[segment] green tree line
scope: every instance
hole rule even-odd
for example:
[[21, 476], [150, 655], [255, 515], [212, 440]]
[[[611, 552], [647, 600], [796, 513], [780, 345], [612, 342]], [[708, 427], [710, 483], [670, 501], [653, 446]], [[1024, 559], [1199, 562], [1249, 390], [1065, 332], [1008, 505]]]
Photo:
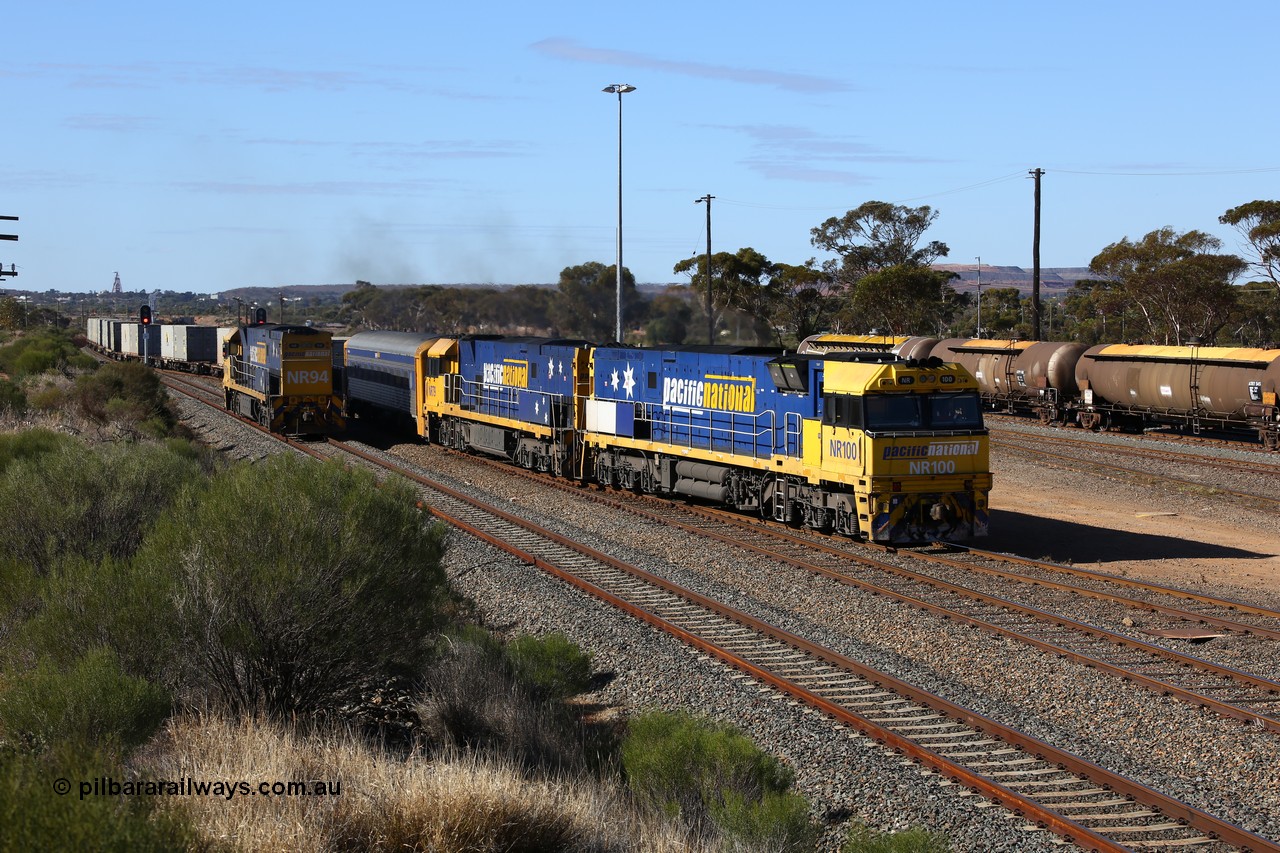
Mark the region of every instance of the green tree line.
[[[941, 215], [932, 208], [868, 201], [811, 229], [811, 244], [829, 257], [792, 264], [772, 260], [750, 246], [711, 255], [689, 257], [674, 264], [672, 272], [688, 277], [690, 287], [672, 287], [648, 297], [641, 294], [629, 269], [622, 270], [626, 342], [652, 345], [706, 343], [710, 327], [716, 342], [790, 347], [819, 331], [967, 337], [978, 333], [979, 312], [983, 336], [1033, 338], [1035, 306], [1015, 288], [986, 288], [980, 295], [956, 292], [953, 274], [932, 267], [950, 253], [946, 243], [926, 237]], [[1280, 201], [1253, 201], [1227, 211], [1218, 219], [1239, 231], [1245, 250], [1242, 256], [1223, 252], [1222, 241], [1202, 231], [1159, 228], [1133, 240], [1127, 236], [1100, 249], [1090, 263], [1093, 280], [1080, 282], [1061, 298], [1040, 301], [1041, 337], [1097, 343], [1140, 339], [1146, 342], [1259, 345], [1280, 340]], [[556, 288], [375, 287], [366, 282], [344, 295], [341, 317], [354, 326], [455, 334], [462, 332], [548, 334], [606, 342], [613, 338], [616, 274], [614, 266], [591, 261], [562, 269]]]

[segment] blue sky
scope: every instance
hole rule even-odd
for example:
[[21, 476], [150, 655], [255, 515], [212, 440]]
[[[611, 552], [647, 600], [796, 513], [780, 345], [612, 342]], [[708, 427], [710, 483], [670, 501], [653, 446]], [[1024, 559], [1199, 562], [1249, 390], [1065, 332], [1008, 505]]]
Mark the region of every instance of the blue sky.
[[1275, 2], [871, 3], [755, 3], [540, 4], [223, 2], [208, 4], [43, 1], [7, 4], [0, 68], [5, 120], [0, 139], [0, 214], [21, 216], [0, 230], [20, 233], [20, 243], [0, 242], [0, 262], [19, 264], [9, 288], [85, 291], [107, 288], [118, 270], [127, 289], [216, 291], [235, 286], [340, 283], [554, 282], [565, 265], [614, 261], [617, 212], [618, 105], [602, 87], [619, 82], [637, 86], [623, 101], [624, 262], [641, 282], [677, 281], [672, 265], [705, 249], [705, 207], [693, 200], [711, 193], [713, 251], [752, 246], [777, 262], [800, 263], [816, 255], [809, 229], [870, 199], [933, 207], [941, 213], [927, 237], [950, 245], [948, 262], [1032, 266], [1032, 168], [1044, 168], [1041, 264], [1083, 267], [1106, 244], [1164, 226], [1213, 232], [1234, 252], [1240, 240], [1216, 219], [1228, 208], [1256, 198], [1280, 198], [1274, 63]]

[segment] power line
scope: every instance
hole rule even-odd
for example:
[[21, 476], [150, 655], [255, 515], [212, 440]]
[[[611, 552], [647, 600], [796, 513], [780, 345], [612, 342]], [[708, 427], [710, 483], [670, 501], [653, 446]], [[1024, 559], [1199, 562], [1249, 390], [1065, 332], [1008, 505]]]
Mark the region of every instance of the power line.
[[1280, 172], [1280, 167], [1261, 167], [1256, 168], [1229, 170], [1174, 172], [1105, 172], [1057, 169], [1052, 170], [1057, 174], [1067, 174], [1114, 177], [1170, 177], [1237, 175]]

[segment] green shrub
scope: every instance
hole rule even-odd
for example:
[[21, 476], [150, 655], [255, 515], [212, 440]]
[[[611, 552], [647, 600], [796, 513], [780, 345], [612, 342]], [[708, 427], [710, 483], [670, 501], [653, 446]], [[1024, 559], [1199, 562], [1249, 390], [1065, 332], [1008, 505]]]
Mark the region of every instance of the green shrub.
[[0, 377], [0, 412], [9, 412], [19, 417], [26, 413], [27, 400], [22, 390], [14, 383]]
[[651, 712], [632, 720], [620, 751], [629, 785], [640, 800], [679, 818], [696, 831], [716, 830], [728, 838], [767, 845], [775, 849], [796, 850], [811, 849], [817, 830], [809, 819], [809, 807], [804, 798], [790, 791], [793, 773], [773, 757], [759, 750], [750, 740], [731, 727], [688, 715]]
[[864, 826], [853, 831], [845, 844], [841, 849], [841, 853], [947, 853], [951, 848], [947, 838], [944, 834], [928, 832], [920, 827], [894, 833], [879, 833]]
[[560, 700], [588, 691], [592, 674], [591, 657], [561, 633], [553, 633], [541, 638], [525, 635], [516, 638], [507, 646], [507, 655], [518, 678], [533, 689], [541, 697], [552, 700]]
[[112, 652], [102, 647], [90, 651], [66, 670], [44, 657], [28, 671], [6, 673], [0, 695], [0, 723], [11, 743], [19, 741], [39, 749], [58, 744], [73, 744], [130, 748], [143, 742], [157, 729], [169, 712], [170, 699], [163, 689], [122, 672]]
[[27, 333], [8, 344], [0, 347], [0, 369], [15, 380], [55, 370], [84, 369], [93, 365], [95, 360], [79, 352], [70, 334], [63, 330], [42, 330]]
[[148, 528], [184, 487], [200, 479], [198, 466], [153, 444], [90, 448], [79, 442], [68, 442], [52, 448], [49, 438], [38, 438], [12, 444], [10, 450], [20, 449], [24, 455], [9, 462], [0, 473], [0, 539], [0, 552], [18, 556], [42, 574], [66, 554], [100, 559], [104, 557], [126, 557], [136, 550]]
[[70, 392], [70, 398], [83, 415], [98, 423], [119, 422], [131, 425], [145, 425], [145, 431], [154, 433], [156, 426], [163, 426], [161, 436], [172, 430], [176, 423], [176, 418], [168, 407], [168, 398], [158, 374], [138, 362], [114, 362], [103, 365], [95, 372], [78, 377]]
[[[200, 849], [196, 834], [176, 809], [157, 810], [158, 796], [80, 796], [80, 784], [109, 779], [121, 782], [129, 778], [108, 753], [63, 745], [43, 755], [0, 752], [0, 844], [0, 853], [24, 853], [41, 850], [82, 850], [154, 853]], [[54, 784], [61, 779], [70, 783], [70, 791], [62, 795], [55, 793]]]
[[32, 458], [71, 446], [77, 446], [76, 441], [68, 436], [40, 428], [0, 434], [0, 472], [4, 471], [13, 460]]
[[52, 384], [48, 384], [43, 387], [32, 390], [28, 397], [28, 403], [31, 408], [39, 411], [50, 412], [64, 408], [66, 404], [66, 392], [61, 388]]
[[22, 595], [9, 610], [14, 626], [8, 643], [1, 647], [10, 667], [22, 667], [43, 656], [65, 669], [99, 646], [110, 649], [126, 674], [179, 688], [179, 668], [175, 666], [174, 649], [178, 642], [175, 623], [176, 581], [172, 569], [138, 561], [65, 556], [45, 574], [39, 575], [28, 566], [22, 568], [26, 574]]
[[189, 493], [157, 525], [138, 561], [145, 567], [176, 573], [176, 615], [182, 639], [174, 654], [181, 654], [192, 688], [223, 701], [232, 712], [261, 711], [281, 715], [335, 707], [366, 682], [398, 674], [420, 675], [432, 650], [440, 606], [448, 590], [440, 562], [444, 546], [444, 528], [426, 521], [416, 507], [414, 490], [398, 479], [378, 484], [371, 473], [281, 455], [256, 465], [238, 465], [216, 474], [204, 490]]
[[426, 680], [427, 692], [417, 708], [425, 737], [436, 746], [454, 747], [504, 759], [527, 770], [558, 773], [583, 770], [588, 764], [585, 733], [561, 702], [549, 700], [540, 689], [516, 676], [506, 649], [495, 637], [472, 625], [450, 633], [444, 654], [431, 666]]

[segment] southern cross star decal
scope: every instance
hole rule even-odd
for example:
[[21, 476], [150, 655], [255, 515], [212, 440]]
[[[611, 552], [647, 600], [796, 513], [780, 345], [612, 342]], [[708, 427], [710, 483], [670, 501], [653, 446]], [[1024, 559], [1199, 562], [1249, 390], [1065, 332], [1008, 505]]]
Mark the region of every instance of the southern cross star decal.
[[[625, 381], [622, 383], [628, 399], [633, 397], [633, 390], [636, 384], [634, 377], [634, 371], [632, 366], [628, 365], [625, 371]], [[615, 375], [615, 389], [616, 387], [616, 373]]]
[[618, 371], [615, 369], [612, 371], [610, 383], [613, 390], [615, 391], [618, 389], [620, 382], [619, 375]]

